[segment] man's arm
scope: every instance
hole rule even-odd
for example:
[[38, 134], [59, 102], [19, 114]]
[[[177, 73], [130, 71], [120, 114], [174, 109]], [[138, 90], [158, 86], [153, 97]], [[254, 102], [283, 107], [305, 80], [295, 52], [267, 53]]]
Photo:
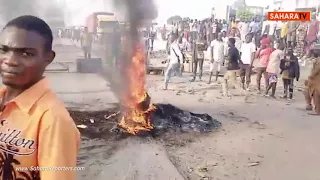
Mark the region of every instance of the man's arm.
[[311, 79], [312, 79], [318, 75], [320, 74], [320, 63], [319, 62], [315, 62], [313, 66], [312, 71], [308, 78]]
[[176, 53], [179, 58], [180, 62], [184, 61], [183, 60], [183, 56], [181, 51], [178, 45], [179, 44], [174, 44], [174, 46], [172, 47]]
[[[47, 167], [51, 168], [62, 167], [76, 167], [77, 157], [78, 151], [80, 144], [80, 134], [72, 119], [69, 115], [67, 111], [62, 109], [61, 111], [50, 110], [44, 113], [42, 120], [43, 124], [41, 125], [39, 134], [38, 151], [38, 167]], [[41, 179], [48, 180], [76, 180], [76, 170], [70, 170], [68, 171], [40, 171], [40, 175]]]
[[210, 59], [212, 63], [214, 61], [213, 56], [214, 58], [213, 52], [214, 54], [213, 47], [214, 49], [214, 45], [212, 42], [210, 48], [210, 55], [211, 55]]

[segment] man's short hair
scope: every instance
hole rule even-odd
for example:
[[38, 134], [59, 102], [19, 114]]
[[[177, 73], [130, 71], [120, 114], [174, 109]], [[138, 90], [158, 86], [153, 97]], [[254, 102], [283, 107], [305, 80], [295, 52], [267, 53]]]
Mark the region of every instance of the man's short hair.
[[247, 36], [253, 37], [253, 33], [248, 33], [248, 35], [247, 33], [245, 37], [249, 37]]
[[53, 38], [52, 32], [48, 24], [43, 20], [37, 17], [29, 15], [24, 15], [13, 19], [7, 23], [3, 29], [5, 29], [8, 27], [14, 27], [28, 31], [32, 31], [37, 33], [45, 39], [44, 49], [47, 51], [51, 51], [52, 50], [52, 46]]
[[229, 40], [228, 41], [232, 44], [234, 45], [236, 41], [235, 38], [229, 38]]

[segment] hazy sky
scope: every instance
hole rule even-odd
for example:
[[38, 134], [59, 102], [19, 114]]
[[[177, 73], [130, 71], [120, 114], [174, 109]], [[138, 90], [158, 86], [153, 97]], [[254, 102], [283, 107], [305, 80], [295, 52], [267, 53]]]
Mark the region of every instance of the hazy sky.
[[[233, 0], [155, 0], [158, 7], [158, 17], [157, 22], [161, 23], [165, 22], [167, 18], [173, 15], [179, 15], [184, 17], [199, 18], [204, 18], [210, 16], [212, 7], [221, 8], [226, 7], [226, 5], [231, 4], [235, 1]], [[68, 0], [68, 5], [71, 9], [70, 10], [73, 18], [69, 22], [75, 25], [83, 25], [85, 21], [86, 16], [95, 11], [111, 11], [111, 4], [104, 9], [103, 8], [102, 0]], [[272, 3], [274, 0], [246, 0], [247, 5], [258, 6], [266, 6]]]

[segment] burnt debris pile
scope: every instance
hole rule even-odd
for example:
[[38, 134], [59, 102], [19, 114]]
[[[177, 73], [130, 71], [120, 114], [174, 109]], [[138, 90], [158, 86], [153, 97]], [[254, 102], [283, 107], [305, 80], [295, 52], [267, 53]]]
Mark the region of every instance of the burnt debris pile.
[[[149, 116], [151, 123], [154, 127], [151, 132], [142, 132], [138, 135], [145, 135], [160, 136], [165, 133], [176, 132], [182, 133], [195, 132], [206, 133], [218, 128], [221, 126], [221, 123], [207, 114], [199, 114], [183, 110], [177, 107], [170, 104], [155, 104], [156, 109], [150, 112]], [[122, 117], [119, 113], [118, 109], [112, 109], [105, 111], [90, 112], [82, 111], [70, 111], [71, 116], [75, 121], [82, 135], [88, 138], [111, 138], [116, 136], [121, 135], [129, 136], [129, 134], [118, 126], [118, 120]]]
[[170, 104], [155, 104], [156, 108], [150, 115], [150, 120], [154, 127], [154, 131], [159, 132], [170, 130], [181, 132], [202, 132], [200, 133], [210, 132], [215, 129], [221, 126], [221, 123], [207, 114], [199, 114], [183, 110], [177, 107]]

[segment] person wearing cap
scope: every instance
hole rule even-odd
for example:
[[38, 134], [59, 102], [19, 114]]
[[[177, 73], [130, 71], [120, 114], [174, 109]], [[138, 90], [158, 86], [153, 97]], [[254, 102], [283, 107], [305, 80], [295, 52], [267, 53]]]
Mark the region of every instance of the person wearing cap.
[[[271, 96], [269, 97], [275, 98], [275, 94], [278, 80], [278, 77], [280, 73], [280, 68], [281, 60], [283, 60], [285, 55], [284, 54], [284, 45], [282, 41], [280, 41], [277, 45], [277, 49], [272, 52], [270, 56], [270, 59], [267, 65], [266, 72], [268, 76], [267, 82], [268, 81], [266, 88], [265, 96]], [[271, 94], [269, 95], [269, 91], [272, 90]]]
[[[288, 48], [287, 51], [287, 53], [285, 57], [281, 62], [280, 66], [281, 70], [281, 74], [284, 88], [284, 92], [283, 96], [280, 97], [284, 99], [290, 98], [288, 99], [291, 100], [292, 100], [293, 96], [294, 80], [295, 78], [298, 82], [300, 75], [300, 68], [299, 64], [298, 59], [293, 53], [293, 49], [292, 48]], [[289, 92], [289, 98], [288, 95], [288, 90]]]
[[258, 50], [255, 55], [256, 57], [254, 58], [258, 59], [256, 64], [254, 65], [255, 70], [257, 73], [257, 77], [256, 82], [258, 93], [261, 93], [261, 80], [262, 76], [264, 76], [266, 89], [268, 87], [269, 81], [269, 77], [266, 71], [270, 58], [271, 53], [274, 51], [274, 47], [273, 49], [270, 45], [270, 40], [269, 38], [265, 38], [261, 40], [261, 46]]

